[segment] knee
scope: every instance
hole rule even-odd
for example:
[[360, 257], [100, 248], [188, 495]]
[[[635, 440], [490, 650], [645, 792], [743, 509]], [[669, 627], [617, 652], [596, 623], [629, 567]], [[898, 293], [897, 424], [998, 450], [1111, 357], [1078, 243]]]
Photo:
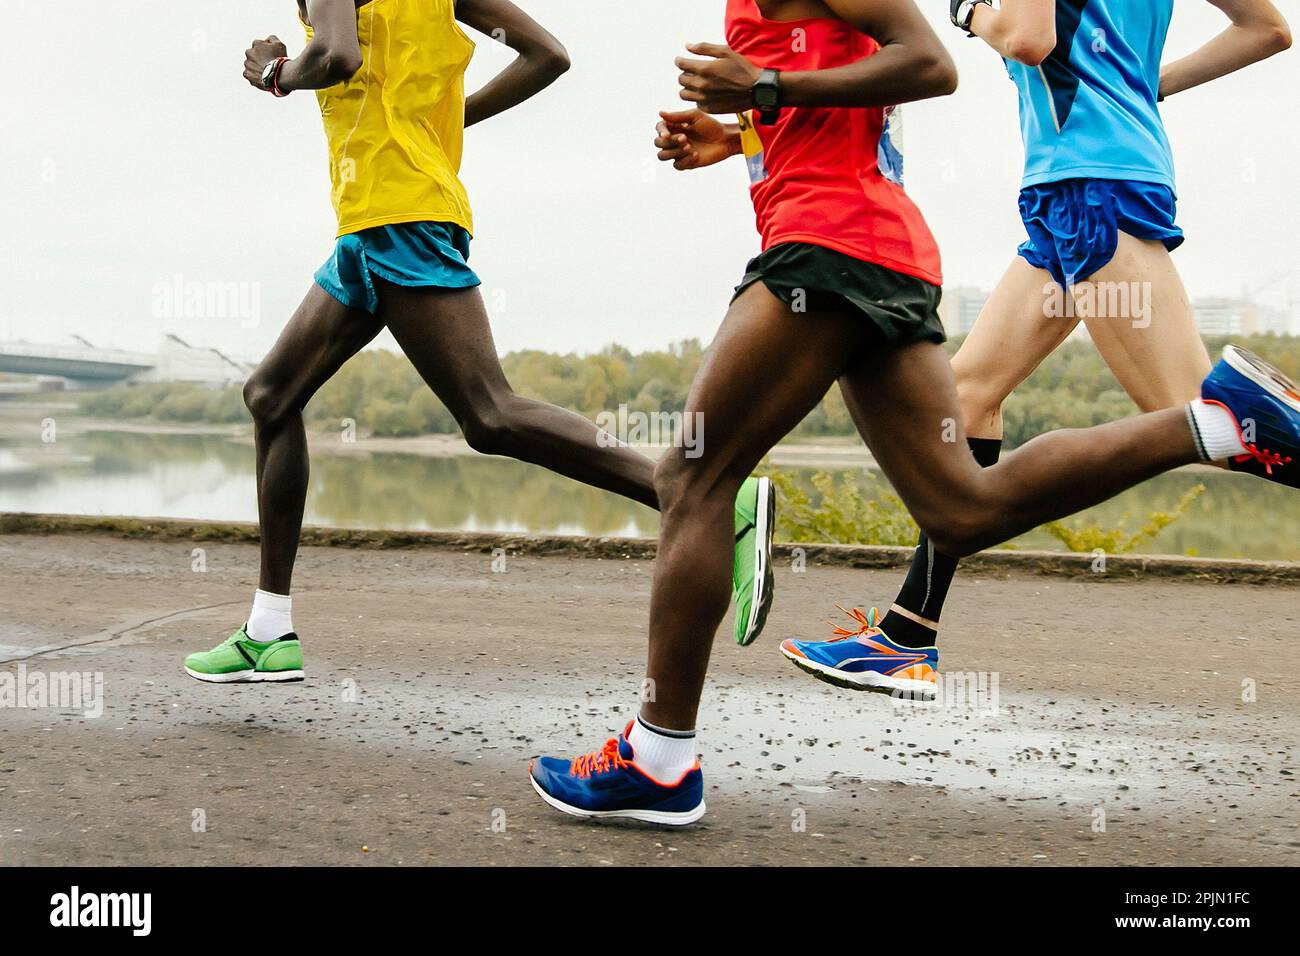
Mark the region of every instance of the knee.
[[283, 417], [286, 405], [280, 392], [267, 383], [255, 373], [243, 386], [242, 395], [244, 403], [257, 426], [271, 425]]
[[653, 477], [654, 487], [662, 514], [680, 507], [687, 499], [691, 491], [692, 480], [690, 471], [684, 458], [677, 449], [670, 449], [655, 465]]
[[992, 544], [989, 535], [996, 522], [991, 503], [986, 501], [977, 493], [950, 497], [943, 502], [917, 511], [914, 517], [921, 530], [930, 541], [937, 552], [951, 558], [965, 558]]
[[1000, 418], [1004, 397], [986, 383], [981, 382], [969, 376], [956, 375], [956, 387], [959, 405], [967, 431], [984, 429], [997, 422]]
[[466, 442], [472, 449], [481, 454], [502, 456], [510, 454], [516, 427], [511, 411], [509, 399], [492, 398], [473, 408], [459, 423]]
[[954, 514], [945, 516], [934, 521], [918, 522], [926, 536], [938, 553], [953, 559], [962, 559], [976, 553], [984, 548], [984, 525], [976, 518]]
[[682, 449], [673, 448], [655, 465], [654, 484], [661, 513], [665, 516], [699, 512], [703, 509], [725, 506], [731, 508], [746, 474], [734, 474], [703, 458], [688, 458]]

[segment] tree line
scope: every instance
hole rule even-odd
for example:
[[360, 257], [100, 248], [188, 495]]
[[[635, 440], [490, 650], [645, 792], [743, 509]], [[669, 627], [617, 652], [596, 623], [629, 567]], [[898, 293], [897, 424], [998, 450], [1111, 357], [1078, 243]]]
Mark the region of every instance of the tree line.
[[[702, 343], [691, 338], [661, 350], [635, 353], [617, 344], [590, 355], [558, 354], [532, 350], [509, 353], [501, 361], [516, 392], [574, 410], [590, 419], [625, 405], [631, 411], [649, 414], [680, 411], [703, 356]], [[354, 420], [361, 431], [386, 438], [458, 432], [455, 420], [402, 355], [376, 348], [357, 355], [310, 402], [304, 414], [310, 426], [336, 429], [344, 419]], [[1012, 447], [1052, 429], [1095, 425], [1134, 414], [1137, 410], [1107, 369], [1090, 342], [1062, 345], [1018, 390], [1003, 409], [1007, 442]], [[238, 387], [214, 389], [179, 382], [114, 388], [82, 397], [80, 411], [99, 418], [151, 418], [170, 422], [229, 424], [249, 421]], [[793, 437], [808, 440], [856, 434], [838, 389], [833, 389], [793, 433]], [[1300, 380], [1300, 337], [1250, 336], [1232, 340], [1261, 353], [1292, 377]], [[1215, 358], [1228, 339], [1206, 339]]]

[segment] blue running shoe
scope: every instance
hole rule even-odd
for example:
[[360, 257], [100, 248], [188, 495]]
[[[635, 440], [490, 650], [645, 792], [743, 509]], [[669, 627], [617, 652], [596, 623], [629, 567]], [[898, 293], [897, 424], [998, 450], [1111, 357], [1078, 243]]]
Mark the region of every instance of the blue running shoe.
[[820, 680], [845, 688], [891, 694], [905, 699], [931, 701], [937, 697], [938, 667], [939, 656], [937, 647], [915, 649], [894, 644], [876, 624], [878, 611], [874, 608], [865, 616], [861, 610], [846, 611], [858, 626], [857, 630], [835, 627], [836, 637], [828, 641], [805, 641], [786, 639], [780, 646], [781, 652], [797, 666]]
[[1231, 467], [1291, 487], [1300, 487], [1300, 466], [1294, 462], [1300, 455], [1300, 386], [1280, 371], [1250, 351], [1230, 345], [1203, 384], [1202, 399], [1225, 406], [1237, 421], [1247, 453], [1230, 462]]
[[622, 735], [607, 742], [601, 750], [570, 760], [541, 756], [529, 766], [530, 779], [535, 789], [545, 802], [561, 812], [587, 818], [625, 818], [672, 826], [688, 825], [704, 816], [702, 773], [698, 762], [675, 783], [665, 783], [654, 779], [637, 766], [632, 748], [627, 739], [632, 726], [630, 721]]

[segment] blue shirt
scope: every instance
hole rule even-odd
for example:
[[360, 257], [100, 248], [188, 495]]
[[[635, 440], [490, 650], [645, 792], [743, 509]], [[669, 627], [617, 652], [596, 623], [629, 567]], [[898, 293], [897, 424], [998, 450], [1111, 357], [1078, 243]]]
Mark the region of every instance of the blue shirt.
[[1007, 68], [1019, 91], [1022, 132], [1027, 152], [1023, 187], [1077, 178], [1109, 179], [1156, 183], [1175, 189], [1172, 153], [1157, 107], [1160, 64], [1172, 14], [1173, 0], [1058, 0], [1056, 7], [1057, 46], [1038, 68], [1007, 60]]

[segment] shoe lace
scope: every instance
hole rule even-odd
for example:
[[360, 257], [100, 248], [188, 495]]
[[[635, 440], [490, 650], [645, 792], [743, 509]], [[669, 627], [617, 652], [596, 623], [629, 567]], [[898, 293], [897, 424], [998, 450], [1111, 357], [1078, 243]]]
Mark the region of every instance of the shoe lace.
[[1268, 476], [1272, 476], [1274, 467], [1280, 467], [1291, 463], [1292, 459], [1266, 449], [1260, 449], [1254, 444], [1246, 444], [1247, 454], [1239, 456], [1234, 460], [1239, 463], [1254, 459], [1264, 465]]
[[877, 631], [878, 608], [873, 607], [865, 615], [859, 607], [850, 610], [836, 604], [836, 608], [850, 617], [859, 625], [857, 629], [848, 629], [837, 625], [832, 621], [827, 621], [833, 628], [834, 640], [847, 640]]
[[619, 751], [619, 741], [615, 738], [607, 741], [600, 750], [579, 756], [572, 761], [570, 769], [570, 774], [580, 779], [586, 779], [595, 774], [605, 773], [612, 768], [616, 769], [626, 766], [629, 762], [622, 757]]

